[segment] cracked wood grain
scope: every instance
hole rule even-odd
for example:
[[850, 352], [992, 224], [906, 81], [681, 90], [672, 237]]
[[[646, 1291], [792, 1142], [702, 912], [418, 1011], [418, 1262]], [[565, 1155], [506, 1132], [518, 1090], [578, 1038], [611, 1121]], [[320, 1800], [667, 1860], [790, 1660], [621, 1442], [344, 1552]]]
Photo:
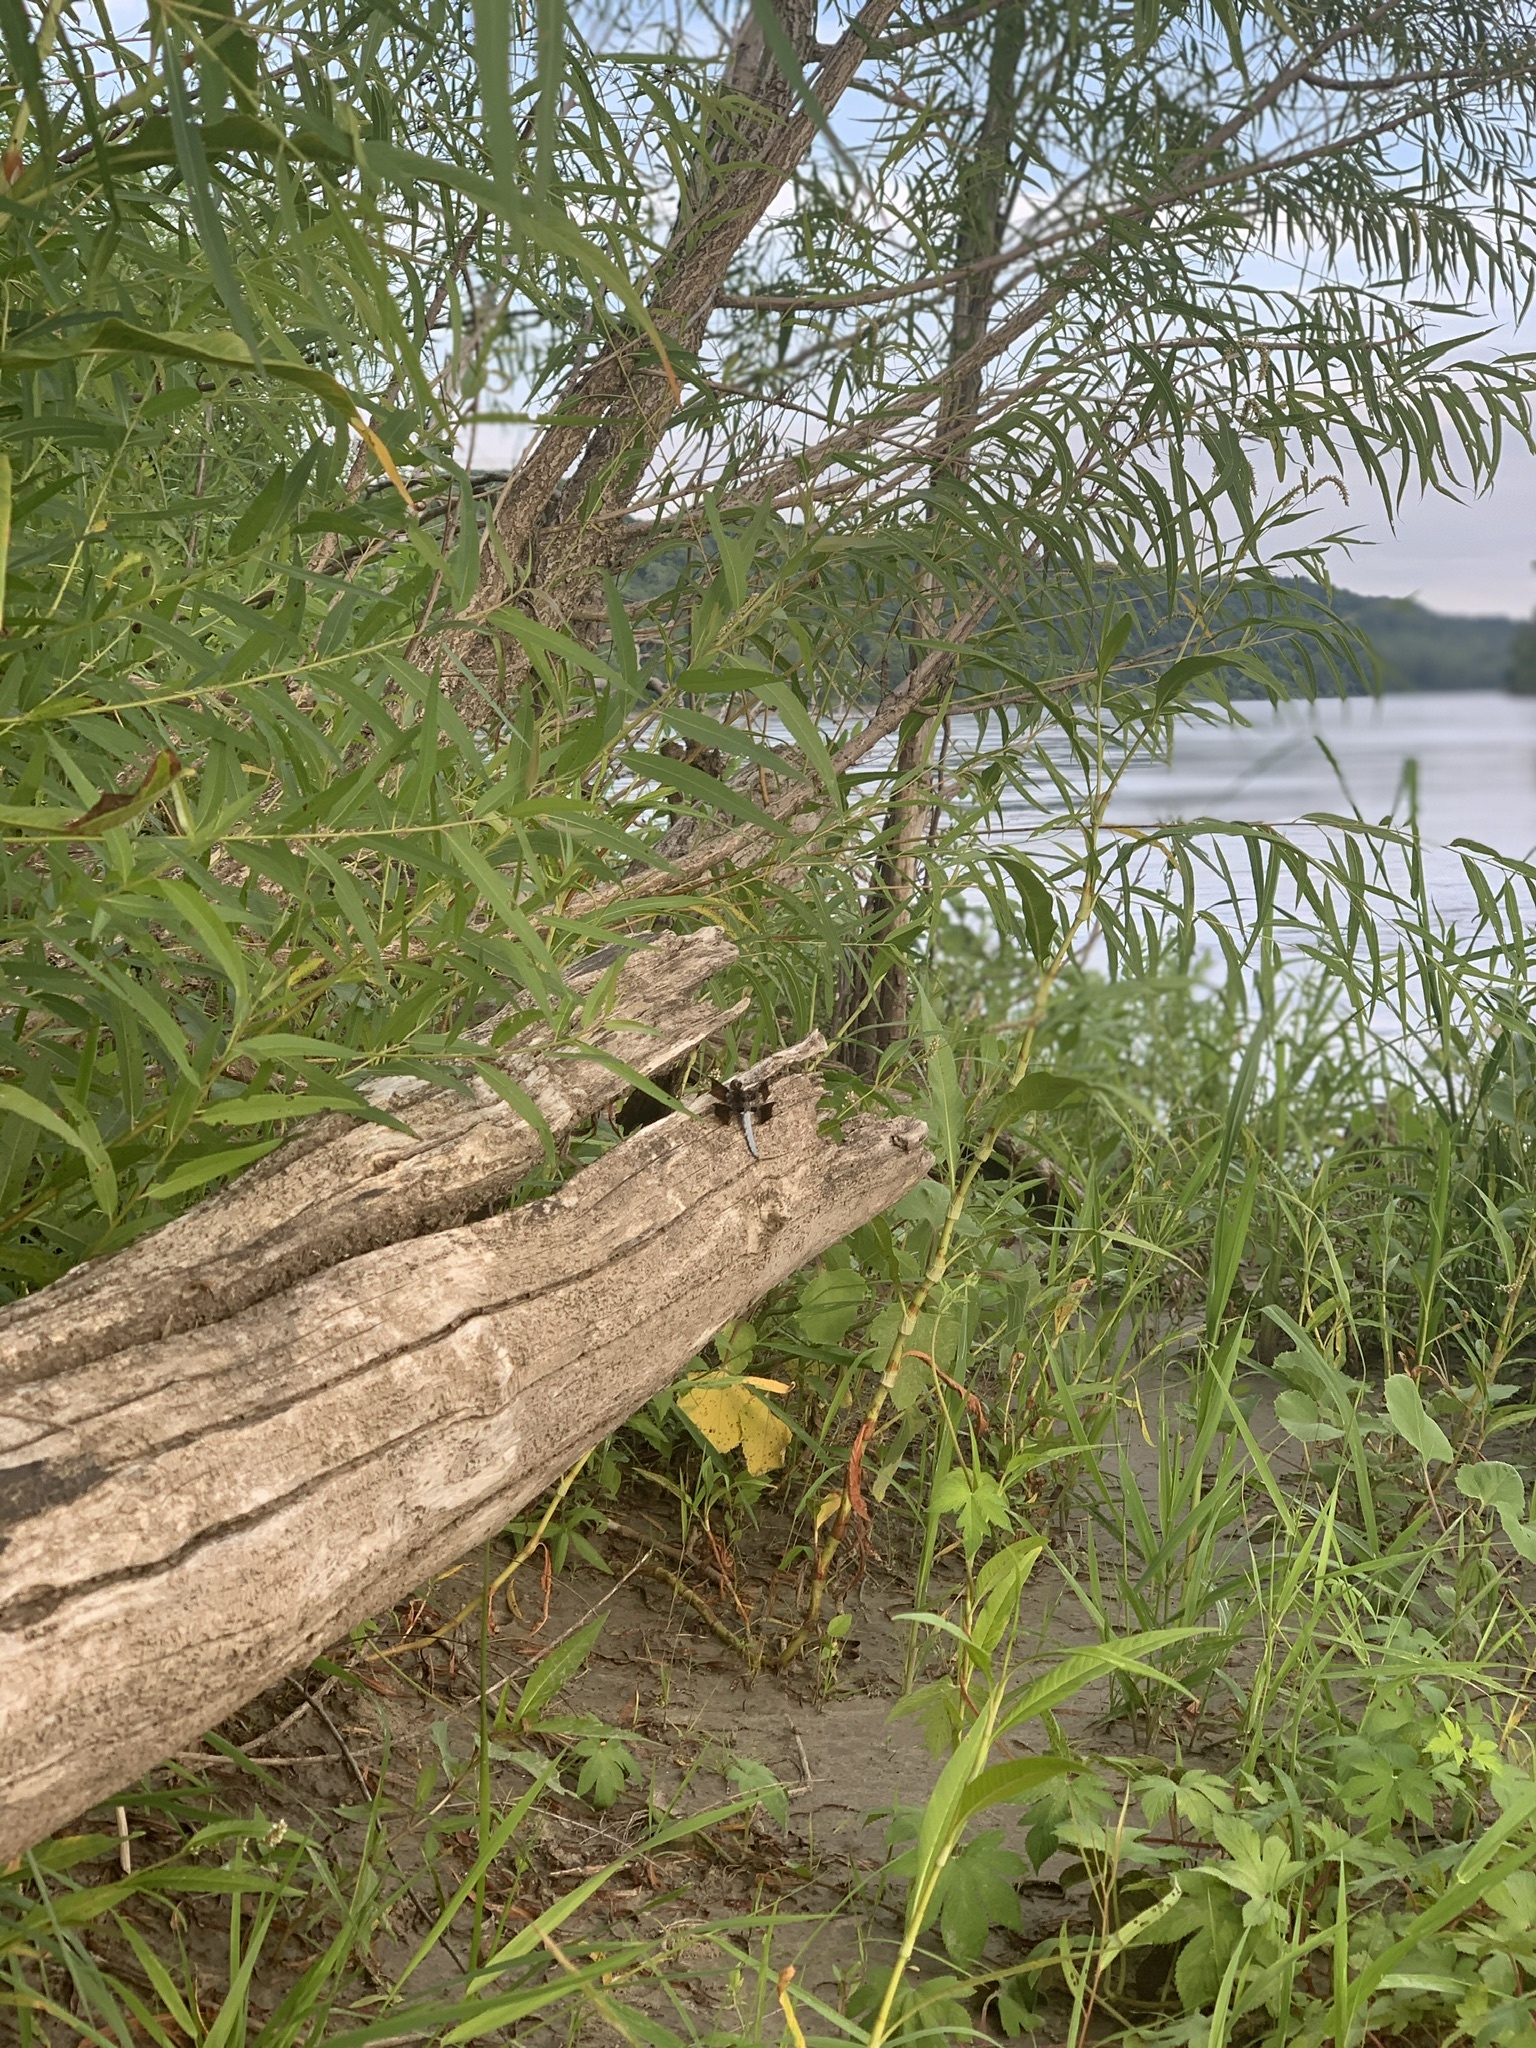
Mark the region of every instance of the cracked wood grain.
[[672, 1115], [617, 1145], [547, 1198], [483, 1220], [367, 1251], [199, 1329], [128, 1345], [68, 1370], [11, 1368], [0, 1385], [0, 1863], [112, 1792], [483, 1540], [680, 1371], [712, 1335], [809, 1259], [901, 1197], [930, 1167], [921, 1123], [858, 1119], [836, 1140], [819, 1131], [817, 1078], [784, 1070], [821, 1049], [817, 1040], [776, 1059], [775, 1112], [753, 1161], [736, 1128], [705, 1115]]
[[[408, 1129], [328, 1115], [210, 1199], [108, 1259], [84, 1264], [47, 1289], [0, 1309], [0, 1398], [13, 1378], [73, 1369], [120, 1349], [214, 1323], [357, 1254], [471, 1220], [507, 1197], [545, 1156], [538, 1132], [477, 1075], [461, 1094], [414, 1079], [365, 1084], [364, 1092]], [[662, 935], [623, 960], [603, 1014], [569, 1044], [554, 1045], [544, 1026], [519, 1034], [494, 1061], [534, 1101], [557, 1143], [611, 1104], [631, 1084], [607, 1062], [620, 1061], [649, 1078], [665, 1073], [737, 1016], [696, 998], [706, 983], [736, 959], [736, 949], [721, 931], [708, 927], [686, 936]], [[571, 974], [573, 992], [594, 991], [606, 976], [606, 963], [596, 962]], [[472, 1034], [489, 1045], [494, 1017]]]

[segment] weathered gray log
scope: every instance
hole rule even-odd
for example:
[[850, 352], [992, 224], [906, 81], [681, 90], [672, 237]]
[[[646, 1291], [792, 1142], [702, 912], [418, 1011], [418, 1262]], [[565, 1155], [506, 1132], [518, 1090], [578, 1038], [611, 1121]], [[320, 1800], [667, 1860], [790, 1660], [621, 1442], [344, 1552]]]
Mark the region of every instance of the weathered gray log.
[[[0, 1309], [0, 1399], [11, 1378], [71, 1369], [121, 1349], [216, 1322], [357, 1254], [467, 1221], [507, 1197], [544, 1156], [539, 1134], [477, 1074], [461, 1094], [410, 1078], [365, 1085], [364, 1094], [409, 1127], [405, 1130], [330, 1114], [210, 1199], [109, 1259], [85, 1263], [48, 1288]], [[603, 1015], [573, 1044], [554, 1048], [544, 1027], [520, 1033], [493, 1062], [533, 1100], [557, 1142], [603, 1110], [631, 1085], [604, 1060], [619, 1060], [649, 1078], [666, 1072], [738, 1015], [695, 1000], [703, 986], [737, 957], [722, 931], [707, 927], [685, 937], [662, 935], [623, 962]], [[570, 977], [573, 992], [593, 989], [604, 979], [605, 963], [589, 962]], [[488, 1045], [495, 1018], [472, 1034]]]
[[367, 1252], [210, 1325], [63, 1369], [0, 1372], [0, 1863], [122, 1785], [482, 1540], [673, 1377], [718, 1329], [821, 1250], [898, 1199], [930, 1166], [919, 1122], [856, 1120], [837, 1143], [818, 1131], [816, 1079], [794, 1073], [775, 1083], [776, 1110], [753, 1160], [737, 1128], [706, 1115], [672, 1115], [616, 1146], [551, 1197], [478, 1222]]

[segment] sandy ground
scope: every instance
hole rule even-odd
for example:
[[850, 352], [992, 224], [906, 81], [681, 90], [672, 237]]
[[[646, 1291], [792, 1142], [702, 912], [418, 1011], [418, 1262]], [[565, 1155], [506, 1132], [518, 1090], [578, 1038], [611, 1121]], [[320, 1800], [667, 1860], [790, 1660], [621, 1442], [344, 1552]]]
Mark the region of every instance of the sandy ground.
[[[729, 2024], [749, 2039], [782, 2039], [775, 1976], [793, 1963], [796, 1995], [841, 2009], [849, 1985], [877, 1966], [899, 1934], [901, 1886], [881, 1885], [893, 1809], [922, 1807], [940, 1767], [915, 1718], [890, 1718], [910, 1665], [918, 1683], [941, 1668], [935, 1638], [902, 1619], [911, 1605], [910, 1531], [877, 1510], [871, 1546], [836, 1589], [850, 1626], [836, 1653], [809, 1654], [785, 1675], [750, 1670], [650, 1568], [679, 1569], [728, 1627], [796, 1611], [797, 1585], [775, 1570], [790, 1533], [768, 1518], [738, 1534], [735, 1555], [696, 1532], [682, 1557], [675, 1504], [656, 1487], [614, 1506], [627, 1536], [598, 1536], [615, 1575], [580, 1565], [541, 1579], [539, 1556], [517, 1576], [514, 1607], [499, 1594], [482, 1643], [477, 1590], [510, 1556], [510, 1544], [471, 1559], [303, 1676], [273, 1688], [197, 1750], [158, 1773], [129, 1812], [139, 1867], [178, 1847], [197, 1812], [251, 1812], [314, 1835], [343, 1869], [363, 1848], [363, 1791], [381, 1796], [400, 1897], [355, 1989], [361, 2000], [397, 1976], [473, 1855], [480, 1701], [515, 1701], [544, 1658], [601, 1615], [602, 1636], [545, 1717], [589, 1716], [622, 1734], [639, 1772], [606, 1813], [575, 1795], [573, 1767], [539, 1802], [491, 1871], [487, 1896], [508, 1933], [611, 1862], [620, 1866], [561, 1936], [568, 1943], [665, 1939], [667, 1969], [623, 1994], [683, 2033]], [[1099, 1640], [1066, 1575], [1081, 1558], [1087, 1525], [1076, 1508], [1024, 1594], [1016, 1659], [1018, 1669]], [[659, 1814], [696, 1813], [735, 1794], [743, 1760], [767, 1767], [788, 1796], [784, 1827], [766, 1806], [659, 1854], [644, 1847]], [[1089, 1922], [1091, 1894], [1059, 1887], [1060, 1858], [1022, 1886], [1023, 1932], [999, 1930], [988, 1954], [1020, 1961], [1043, 1936]], [[557, 1755], [571, 1731], [503, 1729], [490, 1753], [489, 1784], [498, 1811], [529, 1786], [529, 1770]], [[1129, 1723], [1109, 1723], [1105, 1687], [1088, 1687], [1058, 1717], [1075, 1748], [1124, 1754], [1141, 1747]], [[256, 2013], [275, 2005], [323, 1933], [323, 1916], [270, 1943], [253, 1987]], [[227, 1925], [196, 1908], [179, 1932], [214, 1992], [227, 1969]], [[1120, 1435], [1138, 1484], [1155, 1489], [1157, 1408], [1128, 1408]], [[1185, 1761], [1222, 1758], [1222, 1706], [1216, 1693], [1176, 1731]], [[418, 1994], [450, 1981], [467, 1961], [467, 1913], [413, 1980]], [[940, 1609], [958, 1595], [958, 1558], [940, 1559], [929, 1602]], [[615, 2039], [600, 2017], [588, 2014], [577, 2039]], [[566, 2039], [565, 2030], [518, 2030], [518, 2040]], [[468, 1603], [470, 1619], [432, 1639]]]

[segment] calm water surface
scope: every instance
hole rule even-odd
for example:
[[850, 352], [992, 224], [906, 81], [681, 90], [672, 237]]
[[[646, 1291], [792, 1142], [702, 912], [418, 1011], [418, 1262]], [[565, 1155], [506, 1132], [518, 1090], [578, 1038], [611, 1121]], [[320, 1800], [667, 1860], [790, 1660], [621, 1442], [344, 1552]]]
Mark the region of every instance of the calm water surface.
[[1127, 773], [1110, 816], [1117, 822], [1143, 825], [1200, 818], [1263, 823], [1286, 829], [1304, 844], [1321, 841], [1316, 828], [1291, 829], [1311, 813], [1341, 814], [1356, 808], [1370, 822], [1405, 817], [1405, 769], [1416, 763], [1419, 813], [1430, 889], [1442, 914], [1459, 921], [1477, 901], [1451, 842], [1466, 838], [1521, 859], [1536, 850], [1536, 702], [1491, 691], [1410, 695], [1246, 708], [1248, 727], [1185, 723], [1176, 739], [1171, 763], [1138, 763]]

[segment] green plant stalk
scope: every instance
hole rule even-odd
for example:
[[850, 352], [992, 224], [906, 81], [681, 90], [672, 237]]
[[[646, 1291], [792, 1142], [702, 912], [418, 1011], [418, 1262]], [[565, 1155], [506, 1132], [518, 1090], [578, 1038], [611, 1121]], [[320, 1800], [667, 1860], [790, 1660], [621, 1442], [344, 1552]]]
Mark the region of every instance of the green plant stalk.
[[[926, 1605], [939, 1531], [939, 1517], [932, 1505], [933, 1494], [950, 1467], [953, 1439], [948, 1429], [939, 1432], [932, 1451], [932, 1464], [928, 1471], [926, 1489], [928, 1509], [924, 1519], [923, 1545], [914, 1586], [913, 1603], [918, 1610]], [[903, 1670], [903, 1692], [910, 1690], [915, 1677], [919, 1644], [919, 1625], [915, 1620], [909, 1627]]]
[[[882, 2048], [888, 2037], [894, 2003], [916, 1947], [936, 1886], [962, 1834], [964, 1822], [948, 1825], [927, 1866], [917, 1880], [908, 1899], [902, 1938], [882, 2000], [866, 2042], [866, 2048]], [[972, 1778], [985, 1767], [1005, 1700], [1005, 1687], [999, 1680], [990, 1686], [985, 1713], [965, 1738], [973, 1746], [974, 1769], [968, 1774]]]
[[[35, 44], [39, 66], [46, 64], [53, 50], [66, 0], [47, 0]], [[9, 140], [10, 149], [19, 150], [23, 143], [34, 111], [29, 96], [24, 93], [19, 95]]]
[[7, 574], [12, 530], [12, 504], [13, 482], [11, 457], [8, 453], [0, 453], [0, 634], [4, 631]]
[[[948, 1271], [955, 1233], [977, 1180], [991, 1156], [1006, 1123], [997, 1120], [986, 1127], [968, 1165], [957, 1179], [933, 1250], [921, 1281], [904, 1306], [899, 1330], [854, 1442], [860, 1453], [872, 1439], [897, 1382], [911, 1336], [931, 1294]], [[1096, 893], [1091, 878], [1085, 875], [1074, 918], [1042, 976], [1021, 1032], [1019, 1047], [1002, 1094], [1004, 1099], [1024, 1080], [1054, 987], [1093, 914]], [[820, 1546], [802, 1621], [774, 1661], [773, 1668], [783, 1670], [796, 1660], [818, 1628], [831, 1572], [854, 1510], [853, 1492], [846, 1476], [829, 1529]], [[1108, 790], [1100, 797], [1100, 810], [1108, 800]]]

